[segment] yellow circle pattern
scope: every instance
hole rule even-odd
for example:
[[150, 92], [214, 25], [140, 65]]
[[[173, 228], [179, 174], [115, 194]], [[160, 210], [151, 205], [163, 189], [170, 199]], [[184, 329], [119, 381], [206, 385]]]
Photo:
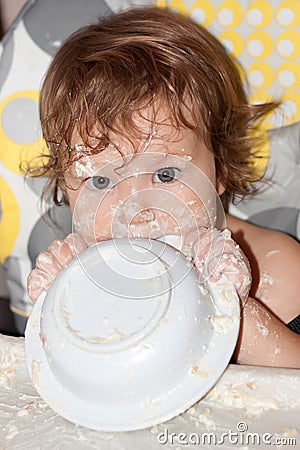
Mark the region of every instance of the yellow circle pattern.
[[280, 3], [276, 10], [275, 16], [277, 21], [282, 27], [289, 28], [295, 27], [300, 25], [300, 9], [299, 0], [287, 0]]
[[190, 8], [189, 12], [192, 17], [197, 17], [196, 13], [199, 11], [202, 17], [203, 16], [204, 16], [203, 20], [201, 20], [200, 24], [206, 27], [208, 26], [212, 23], [215, 14], [214, 7], [211, 2], [212, 1], [206, 0], [198, 0], [194, 2]]
[[270, 148], [270, 143], [268, 137], [268, 135], [265, 129], [265, 127], [261, 127], [260, 131], [259, 129], [260, 135], [260, 144], [256, 149], [254, 156], [253, 154], [253, 159], [249, 161], [249, 165], [250, 164], [255, 167], [255, 173], [257, 177], [258, 177], [262, 176], [267, 166], [268, 160], [269, 160]]
[[242, 53], [244, 45], [242, 37], [237, 32], [230, 30], [226, 31], [225, 31], [218, 36], [219, 39], [225, 47], [229, 50], [229, 54], [234, 55], [232, 56], [237, 57]]
[[7, 183], [0, 176], [1, 209], [2, 215], [1, 214], [0, 227], [1, 244], [0, 249], [0, 263], [4, 263], [7, 257], [10, 255], [17, 238], [19, 232], [20, 224], [20, 213], [17, 201], [12, 191]]
[[300, 56], [300, 33], [296, 31], [292, 30], [288, 30], [281, 33], [278, 37], [276, 41], [276, 49], [280, 56], [287, 59], [291, 59], [296, 58]]
[[226, 0], [220, 4], [217, 10], [217, 19], [220, 24], [225, 28], [233, 28], [240, 24], [242, 20], [243, 16], [243, 9], [239, 1], [233, 0]]
[[286, 124], [291, 124], [299, 120], [300, 114], [300, 94], [299, 92], [291, 91], [287, 91], [282, 97], [281, 99], [283, 103], [283, 109], [286, 119]]
[[176, 11], [184, 15], [188, 15], [188, 9], [186, 3], [185, 4], [184, 0], [172, 0], [167, 3], [168, 8]]
[[246, 41], [246, 47], [249, 55], [255, 58], [260, 59], [264, 59], [268, 57], [272, 53], [273, 47], [273, 41], [270, 35], [263, 31], [258, 31], [251, 33], [248, 37]]
[[300, 64], [299, 62], [291, 61], [287, 61], [289, 62], [285, 62], [278, 67], [276, 74], [277, 79], [279, 84], [285, 89], [299, 89], [300, 87]]
[[[242, 2], [235, 0], [157, 0], [156, 4], [172, 8], [189, 15], [198, 23], [207, 27], [223, 44], [229, 54], [238, 59], [248, 79], [248, 90], [250, 98], [256, 94], [260, 96], [263, 92], [268, 99], [275, 95], [277, 100], [283, 94], [288, 95], [289, 101], [288, 113], [285, 118], [278, 114], [273, 116], [272, 120], [266, 119], [266, 126], [280, 126], [291, 123], [292, 120], [300, 120], [300, 102], [299, 98], [300, 90], [300, 0], [254, 0], [247, 2]], [[292, 109], [294, 112], [293, 119], [290, 113]]]
[[268, 64], [264, 62], [255, 62], [248, 67], [247, 72], [247, 76], [249, 80], [250, 84], [253, 88], [258, 90], [265, 89], [271, 85], [272, 85], [274, 78], [274, 72], [272, 67]]
[[[25, 161], [25, 162], [29, 163], [41, 155], [47, 153], [46, 146], [42, 137], [37, 138], [36, 140], [28, 144], [20, 144], [11, 140], [5, 133], [1, 125], [0, 127], [0, 155], [1, 161], [8, 169], [17, 174], [23, 174], [20, 168], [20, 164]], [[39, 91], [19, 91], [5, 98], [0, 105], [0, 120], [4, 109], [12, 100], [24, 97], [38, 102]]]
[[247, 24], [253, 28], [264, 28], [270, 24], [273, 18], [273, 11], [272, 6], [270, 2], [265, 0], [257, 0], [250, 3], [245, 13]]

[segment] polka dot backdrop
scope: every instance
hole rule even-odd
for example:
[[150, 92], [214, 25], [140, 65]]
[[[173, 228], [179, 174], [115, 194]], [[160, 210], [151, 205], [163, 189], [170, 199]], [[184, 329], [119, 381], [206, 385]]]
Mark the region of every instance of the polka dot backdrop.
[[[155, 3], [161, 6], [165, 6], [191, 16], [196, 22], [205, 26], [218, 38], [232, 55], [239, 61], [246, 73], [249, 83], [247, 90], [252, 102], [258, 102], [273, 97], [282, 99], [284, 116], [277, 114], [268, 118], [267, 124], [269, 128], [290, 124], [300, 119], [300, 66], [300, 0], [256, 0], [252, 1], [240, 0], [210, 1], [176, 0], [164, 1], [160, 0]], [[256, 97], [255, 93], [261, 94]]]
[[300, 130], [300, 0], [227, 0], [223, 1], [213, 0], [208, 1], [178, 0], [159, 0], [155, 4], [165, 6], [190, 16], [198, 23], [204, 26], [221, 41], [229, 53], [238, 61], [246, 75], [248, 82], [245, 86], [251, 103], [262, 103], [274, 98], [282, 100], [281, 113], [272, 114], [267, 117], [262, 126], [267, 132], [265, 143], [260, 150], [256, 165], [257, 173], [264, 174], [269, 184], [257, 183], [258, 193], [254, 196], [247, 197], [236, 205], [230, 205], [230, 213], [255, 224], [283, 231], [300, 240], [300, 201], [299, 197], [300, 187], [300, 163], [299, 152]]
[[[26, 317], [31, 309], [31, 303], [26, 292], [27, 276], [34, 265], [37, 254], [44, 249], [56, 238], [64, 237], [71, 229], [71, 216], [68, 208], [51, 208], [46, 211], [41, 210], [39, 200], [46, 180], [42, 178], [33, 178], [25, 177], [19, 164], [32, 162], [36, 156], [47, 152], [41, 134], [38, 112], [38, 103], [40, 84], [46, 70], [55, 52], [65, 38], [78, 28], [94, 21], [100, 16], [129, 6], [129, 2], [118, 0], [87, 0], [83, 1], [65, 0], [29, 0], [2, 41], [0, 47], [0, 241], [0, 261], [6, 269], [8, 285], [11, 297], [11, 310]], [[139, 4], [154, 4], [146, 0], [139, 0]], [[130, 6], [136, 2], [130, 0]]]
[[[49, 245], [53, 239], [65, 236], [72, 228], [69, 208], [50, 208], [45, 213], [39, 209], [39, 199], [45, 182], [43, 178], [25, 178], [20, 170], [20, 163], [31, 161], [37, 155], [46, 151], [41, 135], [38, 114], [38, 99], [41, 80], [56, 50], [64, 39], [74, 30], [95, 20], [99, 16], [135, 3], [117, 0], [29, 0], [0, 45], [0, 259], [6, 268], [12, 310], [26, 317], [32, 308], [26, 290], [26, 281], [38, 253]], [[264, 102], [271, 96], [281, 96], [285, 102], [285, 125], [298, 120], [300, 116], [300, 43], [299, 39], [300, 23], [299, 0], [220, 1], [214, 0], [158, 0], [156, 5], [166, 6], [191, 16], [197, 23], [201, 23], [220, 39], [231, 54], [238, 58], [249, 78], [248, 94], [252, 102]], [[266, 211], [272, 203], [274, 212], [284, 210], [282, 217], [292, 217], [292, 224], [279, 226], [294, 235], [300, 236], [299, 206], [296, 202], [294, 192], [299, 192], [300, 186], [291, 189], [283, 177], [295, 172], [295, 179], [300, 180], [299, 165], [295, 171], [295, 158], [294, 147], [299, 145], [299, 125], [295, 124], [283, 129], [284, 133], [274, 133], [269, 142], [276, 141], [276, 152], [270, 158], [268, 166], [275, 175], [277, 186], [281, 185], [285, 188], [274, 193], [270, 188], [266, 196], [247, 205], [243, 203], [235, 212], [243, 217], [252, 217], [261, 224], [276, 223], [275, 217], [265, 217]], [[281, 117], [271, 116], [265, 123], [266, 128], [282, 125]], [[286, 166], [287, 170], [274, 170], [275, 159]], [[156, 3], [148, 0], [136, 0], [139, 5]], [[265, 162], [270, 153], [268, 144], [264, 150]], [[281, 154], [287, 142], [290, 150]]]

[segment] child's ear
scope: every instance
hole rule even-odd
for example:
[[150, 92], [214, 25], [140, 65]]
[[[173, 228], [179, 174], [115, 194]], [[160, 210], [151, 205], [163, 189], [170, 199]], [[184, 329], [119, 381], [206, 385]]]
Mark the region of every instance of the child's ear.
[[225, 187], [222, 182], [221, 182], [219, 178], [217, 178], [216, 183], [216, 189], [219, 196], [221, 196], [225, 191]]

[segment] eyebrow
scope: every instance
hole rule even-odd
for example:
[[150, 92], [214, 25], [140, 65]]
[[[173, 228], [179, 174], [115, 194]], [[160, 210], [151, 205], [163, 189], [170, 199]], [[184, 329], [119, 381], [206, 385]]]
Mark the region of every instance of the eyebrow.
[[[84, 155], [83, 158], [88, 158], [92, 163], [94, 169], [95, 175], [98, 171], [98, 170], [106, 166], [114, 167], [118, 170], [124, 166], [124, 161], [128, 160], [127, 164], [129, 164], [131, 160], [134, 156], [143, 155], [141, 154], [148, 155], [152, 153], [154, 155], [161, 155], [165, 157], [177, 157], [184, 160], [186, 156], [190, 156], [190, 152], [180, 151], [172, 151], [172, 149], [168, 149], [168, 151], [139, 152], [128, 155], [121, 155], [116, 147], [114, 148], [118, 154], [117, 157], [110, 161], [109, 160], [109, 154], [107, 154], [110, 150], [108, 147], [99, 153], [90, 155]], [[85, 161], [80, 159], [76, 163], [80, 165], [85, 166]], [[80, 178], [82, 177], [78, 176], [76, 173], [76, 177]], [[74, 170], [72, 170], [73, 174], [75, 175]]]

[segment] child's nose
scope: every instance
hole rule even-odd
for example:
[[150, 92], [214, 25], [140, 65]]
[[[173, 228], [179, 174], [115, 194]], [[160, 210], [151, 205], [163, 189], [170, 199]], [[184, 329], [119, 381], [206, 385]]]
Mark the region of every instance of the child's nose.
[[124, 193], [125, 189], [127, 191], [127, 195], [135, 194], [135, 193], [146, 189], [151, 188], [151, 180], [147, 174], [137, 174], [139, 175], [129, 176], [124, 179], [125, 184], [122, 184], [122, 189]]
[[155, 215], [152, 209], [147, 208], [140, 211], [132, 218], [131, 223], [131, 224], [136, 225], [138, 225], [144, 223], [149, 223], [154, 221], [155, 219]]

